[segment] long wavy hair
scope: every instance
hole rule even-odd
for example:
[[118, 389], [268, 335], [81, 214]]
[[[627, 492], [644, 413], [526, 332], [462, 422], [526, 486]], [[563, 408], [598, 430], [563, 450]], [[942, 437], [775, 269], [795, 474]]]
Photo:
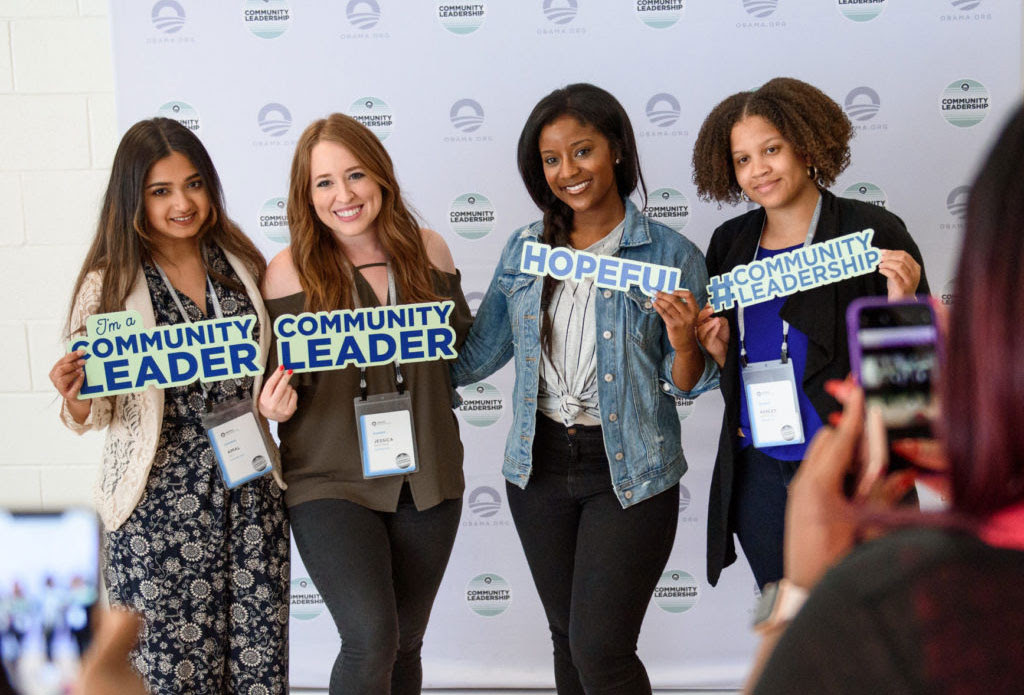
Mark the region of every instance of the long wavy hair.
[[[589, 83], [575, 83], [554, 91], [540, 100], [529, 115], [518, 142], [517, 161], [520, 174], [528, 193], [543, 213], [544, 230], [540, 241], [554, 247], [568, 245], [574, 222], [573, 210], [555, 195], [545, 177], [539, 147], [539, 140], [542, 129], [562, 116], [571, 116], [582, 124], [594, 127], [608, 140], [614, 157], [620, 160], [615, 167], [616, 186], [620, 197], [627, 198], [640, 184], [645, 204], [647, 192], [641, 171], [634, 132], [626, 111], [614, 96], [605, 90]], [[557, 282], [552, 277], [545, 277], [542, 292], [541, 342], [544, 349], [549, 350], [551, 327], [547, 310]]]
[[382, 204], [375, 223], [380, 242], [389, 256], [395, 273], [398, 293], [404, 302], [437, 301], [430, 273], [430, 264], [417, 220], [403, 201], [391, 158], [377, 137], [357, 120], [336, 112], [307, 126], [299, 139], [292, 163], [287, 211], [291, 237], [291, 253], [305, 296], [305, 310], [313, 312], [355, 308], [351, 297], [354, 268], [331, 230], [319, 219], [312, 205], [311, 190], [311, 152], [318, 142], [333, 142], [348, 149], [365, 170], [366, 174], [382, 188]]
[[[254, 244], [226, 214], [221, 183], [208, 152], [195, 134], [176, 121], [165, 118], [155, 118], [135, 123], [124, 135], [116, 151], [94, 238], [74, 285], [72, 304], [77, 296], [87, 274], [93, 271], [102, 271], [103, 280], [98, 312], [103, 313], [123, 310], [143, 262], [152, 260], [153, 235], [147, 228], [145, 204], [145, 182], [153, 164], [177, 151], [188, 158], [199, 174], [210, 203], [210, 214], [198, 233], [201, 256], [208, 273], [223, 284], [245, 291], [239, 283], [218, 273], [210, 267], [208, 252], [211, 245], [216, 245], [240, 258], [259, 284], [266, 269], [265, 259]], [[73, 305], [68, 314], [65, 332], [69, 335], [82, 331], [85, 326], [71, 326]]]
[[1018, 174], [1024, 159], [1024, 109], [1019, 107], [992, 148], [972, 186], [958, 268], [942, 384], [943, 406], [941, 429], [951, 467], [953, 509], [978, 519], [1024, 499], [1024, 354], [1024, 329], [1020, 326], [1024, 310], [1024, 179]]

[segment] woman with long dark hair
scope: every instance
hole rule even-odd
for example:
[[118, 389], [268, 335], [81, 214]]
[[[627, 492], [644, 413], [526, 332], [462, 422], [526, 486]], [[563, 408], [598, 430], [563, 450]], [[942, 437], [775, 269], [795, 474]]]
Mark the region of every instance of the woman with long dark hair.
[[[279, 423], [286, 498], [297, 546], [305, 566], [335, 621], [342, 643], [330, 678], [330, 693], [419, 693], [422, 682], [420, 651], [430, 612], [451, 552], [460, 517], [464, 487], [463, 450], [454, 413], [448, 363], [441, 360], [305, 373], [293, 376], [281, 365], [268, 379], [260, 401], [261, 412]], [[373, 132], [346, 115], [335, 114], [310, 124], [299, 138], [292, 164], [288, 209], [291, 244], [271, 261], [263, 287], [271, 316], [450, 300], [455, 303], [449, 319], [459, 345], [472, 320], [448, 246], [437, 232], [421, 228], [403, 200], [390, 156]], [[415, 473], [397, 469], [379, 477], [364, 468], [355, 404], [370, 398], [407, 405], [415, 436]]]
[[[826, 430], [814, 441], [792, 487], [787, 519], [798, 521], [786, 528], [786, 580], [812, 593], [788, 626], [781, 620], [765, 639], [761, 657], [771, 656], [753, 691], [760, 694], [803, 692], [940, 694], [947, 693], [1019, 694], [1024, 676], [1024, 618], [1019, 607], [1024, 603], [1024, 373], [1024, 340], [1019, 318], [1024, 314], [1024, 181], [1018, 174], [1024, 159], [1024, 110], [1017, 108], [972, 184], [940, 381], [939, 443], [911, 440], [894, 443], [897, 450], [933, 472], [921, 480], [940, 484], [950, 499], [950, 510], [931, 514], [866, 511], [843, 495], [843, 479], [857, 467], [864, 429], [863, 393], [851, 381], [831, 384], [830, 390], [845, 403], [843, 416], [835, 430]], [[866, 523], [904, 527], [855, 548]], [[914, 474], [903, 471], [892, 474], [880, 489], [897, 493], [913, 482]]]
[[[700, 198], [729, 204], [749, 200], [759, 207], [728, 221], [715, 230], [706, 255], [709, 276], [724, 274], [738, 266], [867, 229], [874, 229], [872, 245], [882, 250], [878, 271], [713, 316], [710, 305], [701, 312], [698, 335], [721, 369], [721, 387], [725, 408], [709, 503], [707, 567], [710, 584], [716, 584], [723, 568], [736, 560], [733, 533], [738, 538], [759, 588], [782, 577], [782, 546], [786, 490], [815, 432], [840, 406], [823, 388], [826, 380], [845, 377], [850, 369], [845, 317], [846, 307], [857, 297], [877, 295], [898, 299], [929, 292], [921, 255], [901, 219], [882, 207], [833, 195], [827, 190], [850, 162], [851, 123], [838, 104], [814, 86], [792, 78], [775, 78], [755, 90], [730, 95], [711, 111], [698, 134], [693, 153], [694, 180]], [[769, 375], [797, 397], [776, 399], [764, 406], [749, 402], [746, 387]], [[757, 427], [758, 410], [796, 413], [783, 427]]]
[[[74, 432], [108, 429], [96, 502], [105, 530], [103, 570], [110, 602], [142, 612], [146, 624], [132, 662], [153, 692], [205, 693], [238, 692], [284, 693], [287, 689], [287, 603], [289, 587], [289, 536], [277, 471], [230, 489], [223, 480], [202, 420], [206, 412], [232, 402], [248, 403], [254, 415], [261, 376], [179, 386], [87, 400], [77, 398], [84, 382], [85, 353], [79, 349], [58, 360], [49, 376], [63, 399], [61, 421]], [[144, 328], [194, 322], [217, 316], [257, 316], [252, 336], [266, 356], [272, 331], [258, 289], [266, 266], [260, 252], [225, 214], [220, 180], [205, 148], [195, 135], [174, 120], [159, 118], [138, 122], [126, 132], [116, 152], [95, 238], [77, 279], [67, 323], [67, 337], [83, 335], [89, 315], [133, 309], [141, 315]]]
[[[650, 693], [650, 681], [635, 651], [643, 617], [673, 544], [678, 516], [678, 481], [686, 469], [674, 397], [692, 397], [715, 385], [716, 370], [695, 339], [694, 325], [708, 281], [700, 251], [681, 234], [642, 215], [628, 198], [642, 181], [634, 134], [626, 112], [611, 94], [591, 84], [573, 84], [548, 94], [533, 108], [518, 142], [518, 168], [527, 189], [544, 218], [513, 233], [505, 247], [470, 334], [453, 369], [458, 386], [476, 382], [515, 358], [514, 422], [507, 439], [504, 468], [510, 509], [547, 617], [554, 646], [555, 681], [559, 693]], [[524, 244], [529, 241], [678, 268], [685, 288], [648, 297], [635, 285], [624, 291], [597, 288], [592, 279], [556, 281], [520, 271]]]

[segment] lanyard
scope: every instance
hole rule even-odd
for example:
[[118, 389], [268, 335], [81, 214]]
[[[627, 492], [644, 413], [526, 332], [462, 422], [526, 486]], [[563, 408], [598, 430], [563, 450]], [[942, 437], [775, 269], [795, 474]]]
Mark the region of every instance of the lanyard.
[[[742, 367], [746, 367], [748, 362], [745, 344], [745, 334], [744, 307], [740, 305], [737, 309], [737, 318], [739, 330], [740, 350], [740, 359]], [[811, 244], [820, 216], [822, 205], [822, 198], [820, 194], [803, 244], [803, 248]], [[783, 320], [783, 336], [781, 348], [781, 363], [785, 364], [788, 360], [788, 343], [789, 323]], [[760, 242], [763, 235], [764, 224], [763, 222], [753, 260], [756, 261], [760, 247]]]
[[[185, 322], [189, 324], [193, 323], [185, 309], [179, 297], [177, 292], [170, 282], [168, 277], [160, 265], [154, 261], [157, 270], [166, 288], [170, 294], [181, 316]], [[208, 273], [207, 272], [206, 277], [207, 288], [210, 294], [215, 316], [219, 319], [223, 318], [223, 314], [220, 302]], [[207, 397], [212, 386], [200, 380], [200, 384], [205, 398]]]
[[[390, 260], [386, 264], [388, 287], [388, 300], [387, 305], [393, 306], [397, 305], [397, 296], [396, 285]], [[366, 401], [368, 393], [368, 386], [366, 378], [367, 367], [360, 367], [360, 386], [361, 400]], [[404, 380], [398, 360], [393, 363], [395, 368], [395, 378], [399, 395], [405, 392]], [[360, 309], [364, 308], [360, 301], [354, 275], [352, 275], [352, 298], [354, 309]], [[358, 269], [353, 268], [352, 273], [358, 272]], [[381, 265], [377, 263], [368, 265]]]

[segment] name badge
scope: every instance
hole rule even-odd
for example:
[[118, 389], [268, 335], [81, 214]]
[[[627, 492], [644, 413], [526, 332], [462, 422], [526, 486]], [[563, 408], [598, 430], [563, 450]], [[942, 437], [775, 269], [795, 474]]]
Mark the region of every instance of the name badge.
[[271, 456], [267, 447], [263, 431], [252, 408], [252, 400], [242, 399], [217, 406], [213, 411], [203, 415], [202, 422], [219, 466], [223, 481], [229, 490], [272, 472]]
[[747, 406], [754, 446], [758, 448], [804, 443], [804, 436], [792, 359], [785, 362], [775, 360], [748, 364], [741, 372], [747, 398]]
[[372, 395], [365, 399], [358, 397], [354, 399], [356, 425], [359, 438], [364, 479], [413, 473], [417, 470], [417, 456], [410, 395], [407, 391], [401, 394], [393, 393]]

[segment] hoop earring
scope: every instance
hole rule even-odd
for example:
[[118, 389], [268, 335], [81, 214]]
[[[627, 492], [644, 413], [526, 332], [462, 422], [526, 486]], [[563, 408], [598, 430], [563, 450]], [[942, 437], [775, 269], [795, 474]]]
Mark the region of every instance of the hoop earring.
[[818, 171], [814, 165], [809, 165], [807, 169], [807, 173], [809, 178], [816, 183], [818, 179]]

